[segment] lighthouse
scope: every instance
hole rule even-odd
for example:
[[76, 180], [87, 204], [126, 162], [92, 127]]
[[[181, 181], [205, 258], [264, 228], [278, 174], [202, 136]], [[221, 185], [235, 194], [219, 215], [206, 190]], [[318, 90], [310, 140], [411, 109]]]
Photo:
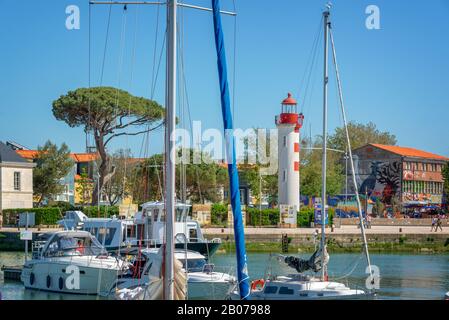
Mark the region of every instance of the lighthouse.
[[304, 116], [297, 113], [297, 102], [289, 92], [287, 98], [282, 101], [281, 106], [281, 114], [276, 116], [275, 120], [278, 132], [278, 203], [280, 208], [288, 206], [290, 211], [295, 212], [295, 222], [296, 220], [296, 212], [300, 207], [300, 178], [299, 174], [300, 164], [300, 128], [302, 127]]

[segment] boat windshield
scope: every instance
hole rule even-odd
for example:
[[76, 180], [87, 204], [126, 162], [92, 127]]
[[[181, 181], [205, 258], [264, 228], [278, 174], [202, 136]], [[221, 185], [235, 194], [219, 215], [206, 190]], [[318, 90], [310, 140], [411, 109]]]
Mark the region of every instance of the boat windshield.
[[49, 257], [74, 256], [94, 256], [107, 254], [106, 250], [101, 245], [96, 238], [83, 235], [79, 236], [73, 235], [57, 235], [51, 240], [42, 256]]
[[[206, 260], [204, 259], [187, 259], [187, 269], [190, 272], [202, 272], [206, 264]], [[184, 259], [181, 261], [183, 265], [184, 270], [185, 268], [186, 270], [186, 264]]]

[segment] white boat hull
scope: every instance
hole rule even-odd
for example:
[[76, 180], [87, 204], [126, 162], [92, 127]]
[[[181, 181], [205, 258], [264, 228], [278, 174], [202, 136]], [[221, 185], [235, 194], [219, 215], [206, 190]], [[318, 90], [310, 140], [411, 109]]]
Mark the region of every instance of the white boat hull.
[[[57, 259], [51, 259], [54, 261], [43, 260], [33, 261], [29, 262], [24, 266], [21, 277], [22, 281], [26, 289], [32, 289], [72, 294], [101, 295], [108, 295], [116, 280], [119, 273], [117, 266], [106, 263], [101, 267], [95, 264], [85, 265], [79, 265], [65, 261], [55, 261]], [[79, 271], [79, 286], [72, 286], [73, 282], [69, 278], [72, 273], [66, 273], [66, 268], [72, 265], [78, 267]]]
[[[191, 272], [188, 276], [187, 289], [188, 287], [188, 300], [225, 300], [229, 294], [230, 290], [235, 286], [235, 281], [229, 281], [223, 280], [229, 276], [225, 274], [224, 275], [208, 277], [204, 275], [199, 275]], [[132, 289], [144, 284], [142, 280], [136, 279], [129, 278], [118, 280], [117, 290], [126, 289]]]
[[[275, 281], [271, 282], [267, 282], [263, 288], [259, 290], [252, 290], [250, 294], [250, 299], [253, 300], [356, 300], [365, 299], [369, 296], [363, 290], [351, 289], [340, 283], [335, 282], [317, 281], [304, 282], [290, 281]], [[232, 300], [240, 300], [240, 296], [238, 290], [234, 290], [229, 297]], [[279, 288], [274, 293], [269, 293], [265, 290], [266, 286], [271, 286]], [[283, 294], [280, 293], [280, 288], [289, 288]]]

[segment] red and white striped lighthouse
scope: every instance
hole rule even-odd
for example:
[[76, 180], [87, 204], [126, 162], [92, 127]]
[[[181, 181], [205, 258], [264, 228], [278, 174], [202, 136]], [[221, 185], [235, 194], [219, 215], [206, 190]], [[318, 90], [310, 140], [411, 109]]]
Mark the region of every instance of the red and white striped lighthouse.
[[282, 100], [281, 107], [281, 114], [275, 118], [277, 129], [278, 127], [278, 168], [279, 172], [278, 177], [278, 204], [281, 205], [295, 206], [298, 211], [300, 207], [300, 179], [299, 175], [300, 161], [300, 128], [302, 127], [304, 116], [297, 113], [297, 102], [289, 92], [287, 99]]

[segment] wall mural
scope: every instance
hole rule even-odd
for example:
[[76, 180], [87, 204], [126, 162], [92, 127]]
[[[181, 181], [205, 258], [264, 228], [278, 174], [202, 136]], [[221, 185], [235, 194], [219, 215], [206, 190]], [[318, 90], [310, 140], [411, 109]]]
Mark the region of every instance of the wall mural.
[[[369, 197], [378, 199], [388, 205], [392, 204], [392, 199], [400, 192], [401, 182], [401, 163], [396, 161], [391, 162], [371, 161], [363, 161], [363, 164], [359, 163], [357, 164], [358, 170], [359, 193], [364, 195], [366, 191]], [[357, 158], [356, 162], [359, 162]]]

